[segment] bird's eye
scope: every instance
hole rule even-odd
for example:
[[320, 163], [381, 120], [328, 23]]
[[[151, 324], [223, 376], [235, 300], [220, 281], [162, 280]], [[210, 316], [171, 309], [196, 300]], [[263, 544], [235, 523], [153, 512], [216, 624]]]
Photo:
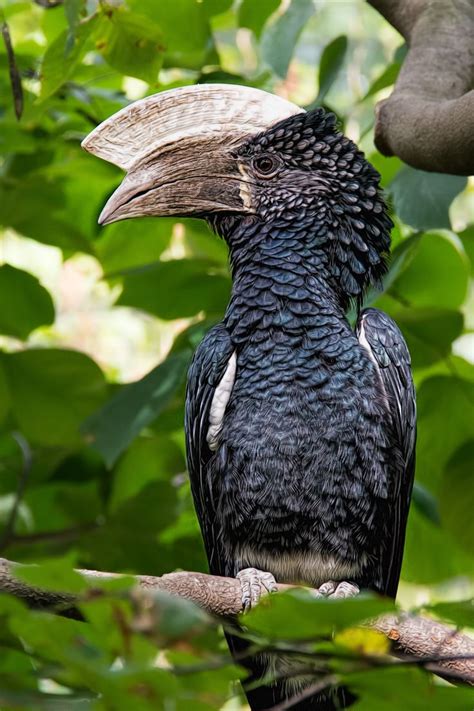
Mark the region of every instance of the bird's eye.
[[255, 158], [252, 163], [254, 169], [258, 173], [263, 177], [272, 177], [276, 172], [279, 166], [277, 159], [272, 156], [268, 155], [263, 155]]

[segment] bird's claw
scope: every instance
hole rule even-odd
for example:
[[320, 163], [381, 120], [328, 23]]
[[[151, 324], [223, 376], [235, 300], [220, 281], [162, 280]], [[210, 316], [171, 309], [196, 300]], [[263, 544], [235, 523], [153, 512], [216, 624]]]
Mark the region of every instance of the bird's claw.
[[241, 585], [241, 596], [243, 612], [247, 612], [258, 603], [262, 594], [265, 590], [269, 593], [277, 592], [278, 588], [275, 578], [271, 573], [259, 570], [255, 568], [245, 568], [237, 573], [236, 577], [239, 581]]
[[319, 598], [323, 598], [338, 599], [354, 597], [359, 594], [360, 590], [356, 584], [345, 581], [339, 582], [331, 581], [327, 581], [314, 590], [314, 595]]

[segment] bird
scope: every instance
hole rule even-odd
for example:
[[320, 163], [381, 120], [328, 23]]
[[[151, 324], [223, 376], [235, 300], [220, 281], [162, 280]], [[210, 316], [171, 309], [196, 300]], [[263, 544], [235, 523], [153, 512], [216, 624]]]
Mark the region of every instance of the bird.
[[[140, 215], [203, 218], [228, 246], [233, 289], [223, 319], [210, 329], [195, 352], [188, 374], [185, 414], [187, 458], [191, 487], [211, 574], [236, 577], [240, 582], [244, 610], [256, 605], [263, 591], [274, 592], [279, 582], [311, 586], [316, 595], [329, 598], [350, 597], [365, 589], [394, 599], [398, 587], [415, 465], [416, 407], [409, 352], [401, 331], [389, 316], [376, 308], [362, 308], [366, 290], [381, 283], [388, 266], [392, 223], [380, 186], [380, 176], [354, 143], [339, 130], [335, 116], [321, 108], [306, 111], [282, 98], [256, 88], [221, 84], [204, 84], [168, 90], [134, 102], [100, 124], [83, 142], [84, 149], [126, 170], [125, 178], [105, 206], [98, 221], [103, 224]], [[254, 711], [286, 702], [288, 708], [327, 710], [350, 705], [355, 697], [341, 689], [296, 699], [309, 682], [285, 657], [262, 655], [242, 660], [249, 670], [248, 701]], [[233, 634], [227, 636], [232, 653], [245, 657], [245, 642]], [[346, 315], [352, 305], [358, 315], [354, 328]]]

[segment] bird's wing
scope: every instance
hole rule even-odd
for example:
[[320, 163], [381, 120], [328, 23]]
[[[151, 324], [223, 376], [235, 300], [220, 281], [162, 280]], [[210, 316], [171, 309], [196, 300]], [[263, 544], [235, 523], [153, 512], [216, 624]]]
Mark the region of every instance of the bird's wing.
[[392, 537], [383, 556], [382, 569], [384, 593], [395, 598], [402, 562], [406, 523], [414, 478], [416, 431], [416, 413], [415, 392], [412, 378], [409, 352], [402, 334], [393, 320], [381, 311], [370, 308], [361, 313], [356, 326], [356, 332], [359, 342], [368, 352], [377, 369], [380, 378], [380, 382], [390, 413], [394, 437], [401, 453], [398, 476], [395, 485], [393, 508], [390, 524], [392, 531]]
[[210, 330], [197, 349], [189, 370], [186, 394], [185, 424], [187, 463], [196, 512], [199, 520], [209, 562], [210, 569], [213, 574], [222, 574], [223, 556], [220, 546], [220, 537], [214, 513], [215, 503], [212, 478], [212, 460], [217, 444], [219, 428], [232, 387], [235, 374], [235, 356], [230, 337], [224, 326], [220, 324]]

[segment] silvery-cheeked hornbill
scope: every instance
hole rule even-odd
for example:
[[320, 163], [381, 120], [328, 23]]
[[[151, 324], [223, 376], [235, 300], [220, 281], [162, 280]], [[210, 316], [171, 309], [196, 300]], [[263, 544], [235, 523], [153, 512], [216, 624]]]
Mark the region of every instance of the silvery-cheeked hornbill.
[[[88, 151], [128, 171], [99, 218], [102, 224], [142, 215], [196, 216], [205, 219], [228, 244], [233, 281], [232, 293], [223, 321], [210, 330], [196, 351], [189, 373], [186, 403], [186, 433], [189, 474], [211, 573], [240, 578], [245, 606], [255, 603], [262, 588], [273, 590], [276, 582], [306, 583], [328, 597], [348, 596], [363, 587], [394, 597], [397, 591], [414, 469], [415, 403], [408, 350], [399, 329], [388, 316], [372, 307], [360, 312], [354, 332], [345, 316], [350, 302], [360, 308], [365, 290], [383, 276], [389, 249], [391, 224], [379, 187], [379, 175], [353, 143], [336, 129], [334, 116], [319, 109], [307, 112], [283, 99], [256, 89], [224, 85], [200, 85], [167, 91], [133, 103], [101, 124], [82, 143]], [[270, 708], [306, 683], [303, 677], [250, 690], [248, 697], [253, 709]], [[272, 665], [276, 675], [294, 677], [289, 660], [251, 659], [254, 682]], [[309, 698], [294, 708], [331, 708], [345, 699]], [[240, 641], [230, 638], [231, 649], [238, 650]]]

